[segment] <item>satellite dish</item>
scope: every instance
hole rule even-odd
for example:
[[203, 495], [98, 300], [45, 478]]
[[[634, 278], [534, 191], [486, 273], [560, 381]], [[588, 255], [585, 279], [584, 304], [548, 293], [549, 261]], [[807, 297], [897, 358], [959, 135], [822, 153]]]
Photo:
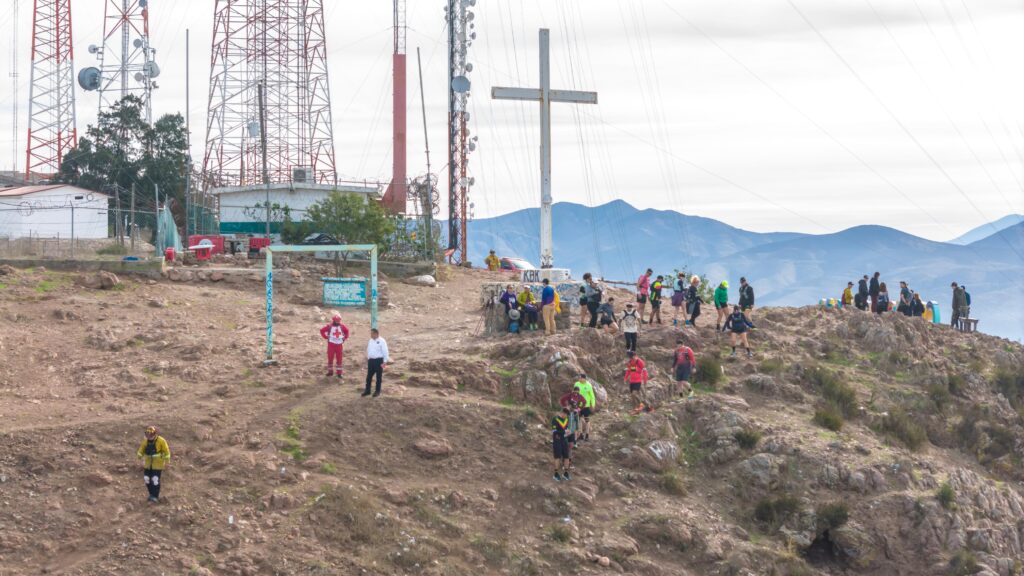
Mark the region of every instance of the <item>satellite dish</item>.
[[78, 75], [78, 82], [82, 89], [86, 91], [91, 91], [99, 89], [101, 84], [101, 77], [100, 70], [95, 67], [89, 67], [81, 70]]
[[458, 93], [464, 93], [469, 92], [470, 88], [470, 82], [468, 78], [460, 75], [453, 78], [451, 82], [451, 86], [452, 90]]
[[468, 145], [469, 152], [470, 151], [475, 151], [476, 147], [476, 145], [475, 141], [470, 141]]
[[146, 8], [148, 5], [148, 0], [139, 0], [138, 4], [140, 8]]
[[158, 65], [153, 61], [149, 61], [143, 66], [144, 71], [149, 78], [157, 78], [160, 74], [160, 69]]
[[145, 75], [141, 72], [137, 72], [136, 74], [135, 72], [134, 78], [136, 81], [141, 82], [145, 79]]
[[467, 63], [465, 67], [465, 68], [467, 72], [472, 72], [473, 68], [473, 67], [472, 63]]
[[247, 127], [250, 138], [257, 138], [260, 134], [260, 123], [254, 120], [249, 122]]
[[97, 54], [99, 51], [99, 47], [94, 44], [90, 45], [89, 44], [88, 51], [89, 53], [93, 54]]
[[469, 21], [473, 21], [475, 17], [475, 14], [472, 12], [467, 12], [467, 20]]
[[137, 38], [133, 42], [133, 46], [136, 48], [140, 48], [144, 45], [142, 40]]

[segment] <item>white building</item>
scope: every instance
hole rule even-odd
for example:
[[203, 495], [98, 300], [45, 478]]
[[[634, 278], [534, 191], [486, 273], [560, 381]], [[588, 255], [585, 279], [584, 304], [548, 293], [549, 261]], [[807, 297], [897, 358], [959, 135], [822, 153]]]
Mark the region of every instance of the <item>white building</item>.
[[[213, 188], [210, 193], [219, 197], [220, 205], [220, 234], [264, 234], [266, 221], [265, 210], [256, 206], [265, 206], [267, 195], [267, 187], [263, 185], [242, 186]], [[380, 200], [380, 188], [376, 186], [365, 186], [342, 184], [286, 183], [276, 183], [269, 186], [270, 205], [287, 206], [291, 211], [291, 219], [296, 222], [305, 220], [305, 210], [317, 202], [326, 198], [333, 192], [360, 194], [371, 200]], [[271, 221], [271, 232], [275, 234], [280, 233], [280, 222]]]
[[0, 188], [0, 237], [13, 238], [30, 237], [99, 239], [108, 237], [108, 217], [109, 197], [105, 194], [63, 184], [51, 184]]

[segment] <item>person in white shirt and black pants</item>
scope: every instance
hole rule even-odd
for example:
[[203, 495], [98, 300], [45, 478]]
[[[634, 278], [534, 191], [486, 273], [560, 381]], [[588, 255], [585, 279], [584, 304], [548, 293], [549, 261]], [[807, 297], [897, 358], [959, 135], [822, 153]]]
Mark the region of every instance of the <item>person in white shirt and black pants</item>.
[[390, 361], [387, 344], [384, 338], [380, 337], [379, 332], [375, 327], [371, 331], [371, 337], [368, 342], [367, 351], [367, 374], [366, 378], [365, 389], [361, 396], [367, 396], [371, 394], [371, 385], [374, 375], [376, 378], [376, 388], [371, 396], [376, 397], [380, 395], [384, 366]]

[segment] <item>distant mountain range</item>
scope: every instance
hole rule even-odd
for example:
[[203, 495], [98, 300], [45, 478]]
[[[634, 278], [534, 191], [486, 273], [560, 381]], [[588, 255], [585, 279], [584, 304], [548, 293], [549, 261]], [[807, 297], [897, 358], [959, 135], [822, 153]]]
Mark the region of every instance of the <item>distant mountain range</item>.
[[966, 245], [988, 237], [1007, 228], [1011, 227], [1024, 221], [1024, 214], [1011, 214], [992, 222], [981, 225], [954, 239], [948, 242], [952, 244]]
[[[859, 226], [832, 234], [757, 233], [739, 229], [712, 219], [653, 209], [639, 210], [620, 200], [592, 208], [570, 203], [554, 204], [554, 248], [556, 265], [571, 269], [575, 278], [588, 271], [603, 278], [632, 282], [646, 267], [666, 276], [681, 267], [707, 275], [710, 281], [730, 280], [732, 301], [736, 299], [739, 276], [746, 276], [756, 290], [759, 305], [807, 305], [826, 297], [838, 297], [847, 283], [878, 270], [894, 296], [902, 279], [927, 300], [939, 301], [944, 317], [948, 318], [952, 280], [967, 285], [972, 297], [972, 316], [981, 319], [979, 330], [1017, 340], [1024, 337], [1024, 220], [1014, 223], [1011, 216], [967, 233], [956, 241], [971, 240], [965, 244], [934, 242], [883, 226]], [[527, 209], [492, 218], [469, 222], [468, 247], [470, 261], [480, 264], [490, 248], [502, 256], [519, 256], [537, 264], [539, 249], [539, 209]]]

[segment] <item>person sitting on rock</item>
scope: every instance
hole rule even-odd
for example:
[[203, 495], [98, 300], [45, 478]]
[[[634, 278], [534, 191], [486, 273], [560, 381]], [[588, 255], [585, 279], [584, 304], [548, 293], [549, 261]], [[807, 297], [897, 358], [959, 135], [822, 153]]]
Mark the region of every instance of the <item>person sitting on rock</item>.
[[736, 351], [737, 341], [741, 341], [746, 351], [748, 358], [753, 356], [748, 340], [747, 331], [754, 327], [743, 313], [739, 306], [734, 306], [732, 314], [728, 316], [722, 329], [723, 332], [730, 331], [730, 344], [732, 348], [730, 357], [736, 357]]
[[519, 310], [520, 307], [516, 293], [513, 284], [506, 285], [506, 290], [501, 294], [499, 301], [504, 307], [505, 315], [510, 325], [512, 321], [509, 313], [513, 310]]
[[652, 411], [646, 402], [646, 393], [643, 386], [647, 384], [648, 378], [648, 373], [646, 369], [644, 361], [638, 357], [635, 351], [629, 350], [627, 353], [628, 360], [624, 375], [624, 382], [629, 385], [630, 396], [634, 404], [634, 408], [631, 413], [636, 415], [642, 411]]
[[158, 429], [154, 426], [148, 426], [145, 431], [145, 437], [137, 451], [137, 457], [142, 459], [144, 470], [144, 480], [149, 494], [148, 501], [156, 504], [159, 500], [161, 482], [161, 475], [170, 459], [171, 455], [168, 444], [164, 438], [158, 435]]
[[615, 321], [614, 298], [610, 297], [598, 307], [597, 312], [599, 316], [599, 323], [601, 327], [606, 333], [615, 334], [618, 330], [618, 326]]
[[695, 365], [695, 356], [693, 350], [689, 347], [685, 345], [683, 339], [678, 339], [676, 349], [673, 358], [673, 371], [676, 383], [676, 391], [680, 397], [692, 397], [693, 393], [689, 380], [691, 376], [692, 370]]
[[520, 308], [521, 320], [521, 326], [526, 327], [530, 330], [538, 330], [538, 309], [535, 297], [532, 291], [528, 285], [523, 285], [517, 299]]
[[569, 423], [569, 408], [563, 408], [559, 413], [552, 417], [551, 422], [553, 456], [554, 468], [553, 478], [555, 481], [570, 480], [569, 463], [571, 456], [571, 449], [567, 438]]
[[581, 441], [589, 441], [590, 429], [590, 419], [596, 407], [596, 397], [594, 391], [593, 384], [589, 382], [585, 373], [579, 372], [577, 381], [574, 385], [574, 389], [586, 400], [579, 411], [582, 418], [581, 427], [582, 436]]
[[343, 346], [344, 342], [349, 336], [349, 329], [341, 321], [341, 314], [335, 311], [332, 316], [332, 322], [321, 328], [320, 333], [323, 339], [327, 340], [327, 376], [336, 375], [338, 379], [343, 377]]

